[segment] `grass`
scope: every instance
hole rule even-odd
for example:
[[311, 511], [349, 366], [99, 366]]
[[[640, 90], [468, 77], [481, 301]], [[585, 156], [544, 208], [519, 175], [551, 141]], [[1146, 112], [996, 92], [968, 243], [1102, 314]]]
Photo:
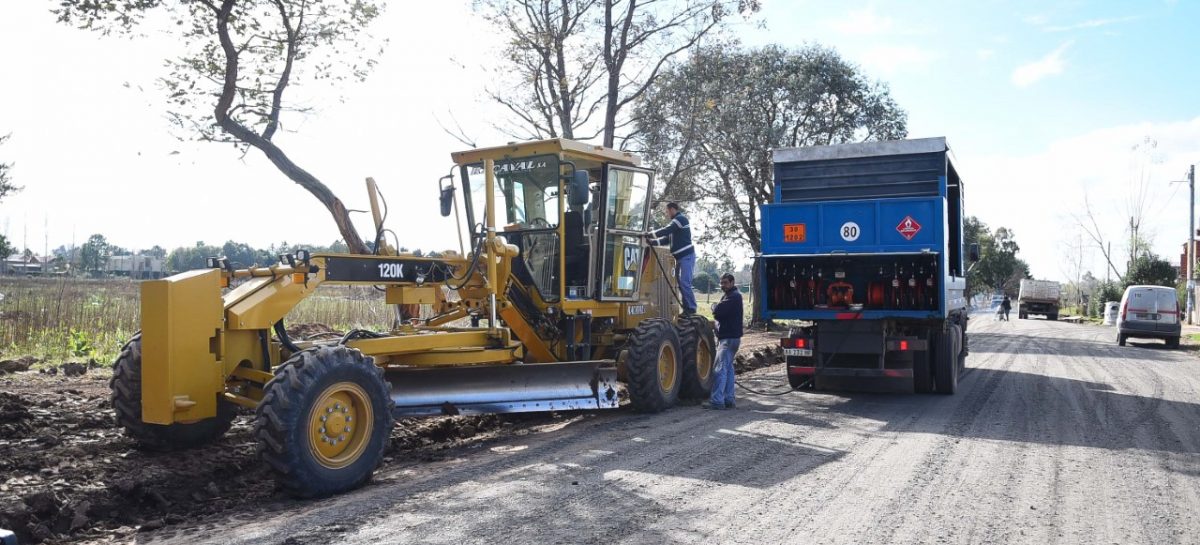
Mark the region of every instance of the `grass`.
[[[47, 364], [94, 359], [100, 362], [113, 362], [124, 342], [140, 329], [140, 291], [137, 281], [128, 279], [33, 278], [0, 276], [0, 360], [32, 355]], [[303, 301], [284, 319], [286, 323], [322, 323], [339, 330], [362, 328], [380, 330], [388, 327], [392, 319], [391, 310], [385, 305], [383, 293], [370, 287], [338, 286], [320, 286], [314, 295]]]

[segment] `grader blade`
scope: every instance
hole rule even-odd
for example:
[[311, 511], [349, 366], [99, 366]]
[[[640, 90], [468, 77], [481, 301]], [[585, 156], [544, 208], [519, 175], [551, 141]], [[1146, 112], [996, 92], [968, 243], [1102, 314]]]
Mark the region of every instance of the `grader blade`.
[[611, 360], [561, 363], [523, 364], [445, 368], [391, 369], [387, 374], [395, 407], [393, 412], [396, 417], [468, 414], [488, 414], [563, 410], [616, 408], [618, 404], [616, 366]]

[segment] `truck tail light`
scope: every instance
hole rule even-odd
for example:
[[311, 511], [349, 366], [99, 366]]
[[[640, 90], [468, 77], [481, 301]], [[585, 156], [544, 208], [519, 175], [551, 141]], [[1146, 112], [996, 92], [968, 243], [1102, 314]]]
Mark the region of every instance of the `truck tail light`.
[[1122, 303], [1121, 309], [1121, 313], [1120, 317], [1123, 322], [1124, 320], [1125, 322], [1127, 313], [1128, 301], [1126, 301]]
[[902, 351], [906, 351], [909, 349], [909, 345], [907, 340], [901, 340], [899, 343], [899, 350]]
[[781, 344], [783, 348], [806, 348], [808, 343], [806, 338], [788, 338], [786, 339], [781, 339]]

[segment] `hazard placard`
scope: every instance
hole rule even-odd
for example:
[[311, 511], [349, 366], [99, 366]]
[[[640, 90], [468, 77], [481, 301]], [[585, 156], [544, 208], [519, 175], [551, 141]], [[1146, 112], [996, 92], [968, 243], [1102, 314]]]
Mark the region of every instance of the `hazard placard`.
[[907, 240], [912, 240], [917, 233], [921, 230], [921, 225], [910, 216], [907, 216], [897, 225], [896, 230]]
[[806, 224], [802, 223], [796, 224], [784, 224], [783, 227], [784, 242], [789, 243], [801, 243], [806, 242]]

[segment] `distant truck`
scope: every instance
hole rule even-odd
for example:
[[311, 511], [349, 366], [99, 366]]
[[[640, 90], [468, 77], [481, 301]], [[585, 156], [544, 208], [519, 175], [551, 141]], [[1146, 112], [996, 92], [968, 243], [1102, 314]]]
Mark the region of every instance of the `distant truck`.
[[1057, 320], [1060, 307], [1061, 286], [1059, 282], [1044, 280], [1021, 279], [1020, 284], [1020, 289], [1017, 302], [1019, 319], [1026, 319], [1030, 315], [1043, 315], [1049, 320]]
[[793, 328], [782, 341], [790, 384], [795, 388], [810, 386], [820, 389], [904, 389], [953, 395], [968, 352], [965, 267], [977, 258], [977, 245], [964, 246], [963, 187], [944, 137], [781, 149], [774, 150], [774, 201], [762, 207], [761, 298], [766, 319], [801, 320], [809, 324]]

